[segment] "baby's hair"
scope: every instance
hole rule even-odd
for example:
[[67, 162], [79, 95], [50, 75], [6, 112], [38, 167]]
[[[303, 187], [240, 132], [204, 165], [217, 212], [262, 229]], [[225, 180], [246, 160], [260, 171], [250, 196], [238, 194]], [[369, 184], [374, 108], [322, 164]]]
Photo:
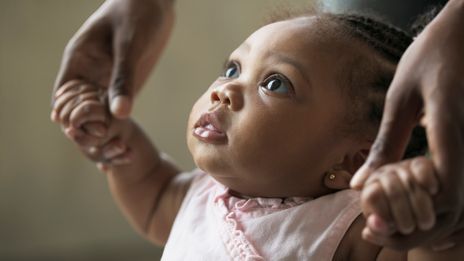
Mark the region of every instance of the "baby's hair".
[[[413, 41], [413, 37], [404, 31], [378, 18], [361, 14], [335, 14], [329, 16], [347, 29], [349, 35], [356, 39], [361, 41], [374, 50], [381, 59], [376, 62], [376, 59], [366, 59], [370, 60], [369, 64], [376, 63], [370, 71], [373, 75], [370, 77], [361, 76], [364, 74], [354, 73], [349, 80], [351, 95], [347, 96], [353, 98], [361, 104], [357, 107], [362, 109], [353, 111], [347, 116], [352, 119], [348, 122], [357, 122], [354, 127], [364, 127], [366, 122], [371, 126], [366, 129], [374, 128], [376, 133], [382, 118], [386, 93], [392, 81], [396, 67], [403, 54]], [[404, 155], [404, 159], [425, 154], [427, 150], [427, 141], [424, 127], [418, 126], [414, 129]], [[394, 66], [392, 70], [391, 67], [382, 65], [382, 60]]]
[[[359, 135], [360, 131], [362, 136], [372, 136], [376, 134], [381, 121], [386, 93], [393, 79], [396, 67], [402, 55], [413, 41], [414, 37], [406, 32], [377, 17], [365, 14], [347, 13], [340, 14], [321, 12], [319, 8], [313, 4], [308, 9], [296, 11], [288, 9], [272, 14], [269, 22], [273, 22], [303, 17], [317, 17], [331, 36], [342, 37], [352, 42], [357, 41], [360, 45], [372, 49], [372, 53], [359, 55], [354, 54], [349, 64], [344, 66], [349, 70], [341, 73], [340, 78], [340, 83], [347, 94], [349, 104], [355, 108], [347, 113], [344, 129], [345, 132]], [[413, 131], [410, 141], [403, 157], [408, 158], [425, 154], [427, 150], [427, 141], [424, 127], [416, 126]], [[417, 33], [421, 31], [430, 20], [439, 12], [440, 8], [434, 8], [425, 15], [421, 16], [414, 26], [413, 31]]]

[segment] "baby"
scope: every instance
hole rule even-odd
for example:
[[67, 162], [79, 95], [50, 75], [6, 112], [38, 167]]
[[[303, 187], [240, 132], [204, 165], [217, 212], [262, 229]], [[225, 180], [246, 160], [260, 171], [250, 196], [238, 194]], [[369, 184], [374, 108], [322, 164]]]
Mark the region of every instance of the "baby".
[[[439, 188], [430, 160], [420, 157], [387, 167], [384, 174], [371, 178], [362, 193], [349, 189], [350, 179], [366, 158], [378, 129], [386, 91], [393, 76], [399, 59], [412, 40], [407, 34], [379, 21], [359, 15], [305, 14], [281, 18], [257, 30], [230, 55], [223, 72], [193, 106], [188, 122], [187, 143], [198, 169], [184, 174], [164, 155], [159, 153], [133, 120], [119, 120], [108, 116], [104, 95], [94, 85], [77, 80], [66, 83], [56, 92], [52, 119], [62, 125], [65, 132], [89, 158], [97, 162], [100, 169], [108, 174], [109, 186], [116, 201], [133, 226], [150, 240], [165, 247], [163, 260], [423, 260], [456, 257], [463, 252], [460, 246], [441, 252], [430, 252], [425, 246], [409, 251], [397, 251], [371, 244], [361, 238], [375, 238], [375, 231], [365, 228], [366, 222], [376, 222], [368, 209], [361, 209], [361, 200], [372, 200], [371, 194], [382, 195], [377, 201], [395, 221], [395, 233], [406, 234], [416, 229], [428, 230], [435, 223], [432, 196]], [[413, 146], [406, 152], [408, 156], [420, 155], [427, 149], [422, 136], [413, 134]]]

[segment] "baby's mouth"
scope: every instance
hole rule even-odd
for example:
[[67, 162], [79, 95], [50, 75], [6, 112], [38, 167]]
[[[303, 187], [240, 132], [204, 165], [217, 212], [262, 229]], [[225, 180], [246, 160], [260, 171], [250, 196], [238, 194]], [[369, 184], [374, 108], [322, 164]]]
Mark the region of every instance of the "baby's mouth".
[[193, 129], [193, 135], [202, 141], [206, 143], [217, 144], [222, 144], [227, 142], [227, 137], [226, 133], [222, 129], [222, 127], [217, 114], [213, 112], [211, 113], [204, 113], [196, 123]]

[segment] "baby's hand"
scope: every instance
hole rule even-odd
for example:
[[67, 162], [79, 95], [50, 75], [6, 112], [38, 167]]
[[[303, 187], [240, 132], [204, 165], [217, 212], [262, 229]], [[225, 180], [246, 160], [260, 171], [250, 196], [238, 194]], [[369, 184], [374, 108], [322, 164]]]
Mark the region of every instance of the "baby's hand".
[[99, 168], [105, 168], [111, 165], [119, 165], [129, 163], [129, 151], [123, 140], [122, 125], [123, 121], [117, 120], [111, 117], [106, 102], [105, 104], [106, 97], [100, 93], [101, 88], [92, 85], [81, 81], [74, 80], [66, 83], [55, 93], [55, 100], [51, 117], [53, 121], [60, 123], [66, 136], [76, 143], [82, 152], [89, 158], [94, 161], [99, 163]]
[[397, 163], [384, 166], [368, 179], [361, 195], [361, 203], [363, 212], [367, 219], [366, 226], [363, 231], [363, 238], [380, 244], [383, 242], [378, 242], [378, 233], [384, 236], [386, 232], [391, 235], [397, 233], [405, 235], [409, 234], [417, 228], [421, 230], [430, 230], [434, 225], [436, 216], [433, 205], [432, 196], [437, 193], [439, 184], [434, 169], [432, 161], [424, 157], [417, 157], [419, 158], [410, 159]]
[[74, 80], [64, 84], [55, 94], [53, 108], [51, 116], [52, 121], [61, 124], [64, 133], [69, 138], [81, 146], [85, 147], [98, 146], [107, 133], [106, 123], [109, 119], [103, 102], [103, 98], [99, 92], [99, 88], [81, 81]]

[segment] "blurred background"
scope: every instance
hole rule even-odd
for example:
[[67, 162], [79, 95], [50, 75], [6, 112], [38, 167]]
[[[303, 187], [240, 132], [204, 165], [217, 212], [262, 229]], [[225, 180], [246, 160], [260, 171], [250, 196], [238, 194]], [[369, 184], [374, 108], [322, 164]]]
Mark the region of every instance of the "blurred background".
[[[0, 260], [158, 260], [162, 250], [148, 243], [135, 233], [123, 218], [110, 197], [104, 176], [97, 171], [93, 164], [85, 160], [71, 143], [64, 138], [58, 126], [49, 121], [51, 90], [65, 44], [84, 21], [103, 1], [87, 0], [0, 0]], [[167, 48], [146, 86], [137, 99], [134, 116], [160, 148], [176, 158], [180, 166], [186, 170], [193, 168], [184, 137], [188, 113], [194, 101], [221, 72], [222, 63], [232, 50], [263, 23], [267, 14], [280, 6], [291, 5], [297, 8], [305, 5], [309, 1], [297, 0], [288, 1], [276, 0], [192, 1], [178, 0], [176, 5], [177, 15], [176, 25]], [[411, 14], [419, 12], [431, 1], [392, 1], [330, 0], [324, 2], [325, 8], [336, 11], [351, 9], [382, 10], [383, 14], [400, 26], [406, 26], [411, 20]]]

